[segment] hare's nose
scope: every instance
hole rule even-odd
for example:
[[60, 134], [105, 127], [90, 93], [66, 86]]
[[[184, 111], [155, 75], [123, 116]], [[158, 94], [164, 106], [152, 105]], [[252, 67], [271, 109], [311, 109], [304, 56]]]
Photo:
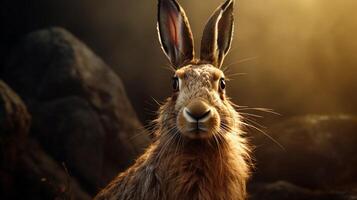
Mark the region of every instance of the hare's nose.
[[211, 110], [209, 106], [203, 101], [199, 99], [195, 99], [197, 100], [193, 100], [184, 108], [183, 112], [184, 116], [188, 122], [196, 123], [199, 122], [204, 122], [209, 119], [211, 114]]

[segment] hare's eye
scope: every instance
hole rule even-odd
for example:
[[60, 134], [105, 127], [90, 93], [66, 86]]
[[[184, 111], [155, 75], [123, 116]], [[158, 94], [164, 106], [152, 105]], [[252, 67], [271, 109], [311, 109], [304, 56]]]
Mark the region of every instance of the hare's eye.
[[222, 89], [223, 91], [226, 87], [225, 79], [223, 78], [221, 78], [219, 83], [221, 91]]
[[179, 91], [179, 79], [177, 77], [173, 77], [173, 80], [172, 85], [173, 89], [175, 92]]

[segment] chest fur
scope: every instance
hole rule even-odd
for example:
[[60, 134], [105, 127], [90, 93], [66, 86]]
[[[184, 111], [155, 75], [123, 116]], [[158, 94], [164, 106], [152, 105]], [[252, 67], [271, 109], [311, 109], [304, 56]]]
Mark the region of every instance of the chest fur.
[[239, 200], [244, 199], [245, 193], [245, 186], [246, 178], [238, 160], [233, 159], [228, 155], [216, 155], [218, 154], [206, 155], [199, 156], [183, 155], [176, 157], [172, 157], [166, 160], [155, 167], [152, 167], [149, 173], [154, 174], [150, 177], [152, 178], [152, 183], [160, 184], [159, 188], [160, 188], [163, 199], [195, 199], [199, 200], [228, 199], [226, 200], [232, 199]]

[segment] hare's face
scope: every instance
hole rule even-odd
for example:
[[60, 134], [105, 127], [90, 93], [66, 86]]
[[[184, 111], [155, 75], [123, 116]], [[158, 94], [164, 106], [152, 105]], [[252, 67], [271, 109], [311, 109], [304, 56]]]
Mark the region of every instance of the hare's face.
[[230, 48], [233, 30], [233, 0], [228, 0], [216, 10], [208, 22], [205, 28], [201, 44], [201, 55], [198, 63], [207, 63], [205, 64], [196, 64], [194, 57], [193, 39], [190, 27], [184, 11], [175, 0], [159, 0], [158, 27], [160, 40], [164, 51], [173, 66], [178, 68], [175, 73], [173, 86], [175, 91], [173, 96], [162, 108], [159, 119], [161, 124], [168, 130], [176, 130], [188, 138], [196, 139], [201, 138], [208, 138], [220, 133], [224, 129], [229, 129], [234, 127], [234, 119], [237, 119], [237, 115], [225, 96], [225, 84], [223, 72], [219, 69], [222, 64], [224, 58]]
[[214, 134], [218, 134], [228, 127], [232, 127], [236, 114], [225, 97], [225, 81], [223, 72], [209, 64], [202, 65], [189, 65], [177, 70], [174, 77], [174, 85], [178, 83], [178, 87], [174, 93], [171, 101], [173, 101], [176, 125], [177, 128], [181, 134], [191, 139], [208, 138]]

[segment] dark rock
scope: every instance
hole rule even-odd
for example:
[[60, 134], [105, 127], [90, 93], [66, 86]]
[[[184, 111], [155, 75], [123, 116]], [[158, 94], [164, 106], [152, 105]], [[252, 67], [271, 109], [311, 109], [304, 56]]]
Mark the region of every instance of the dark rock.
[[148, 135], [140, 134], [142, 127], [136, 116], [128, 99], [120, 78], [98, 57], [82, 43], [69, 33], [61, 28], [53, 28], [46, 30], [39, 31], [28, 35], [21, 44], [14, 51], [3, 71], [4, 78], [18, 93], [24, 100], [33, 116], [32, 136], [37, 138], [43, 146], [57, 161], [66, 163], [71, 174], [76, 177], [91, 193], [95, 193], [116, 175], [120, 171], [128, 167], [149, 142]]
[[348, 191], [349, 192], [343, 191], [315, 191], [300, 187], [284, 181], [279, 181], [274, 183], [264, 184], [258, 184], [252, 189], [252, 193], [249, 199], [254, 200], [353, 200], [357, 199], [357, 192], [352, 190]]
[[0, 79], [0, 149], [1, 156], [0, 159], [0, 163], [6, 163], [7, 167], [11, 167], [16, 164], [16, 160], [21, 152], [23, 148], [24, 143], [30, 127], [31, 121], [31, 117], [28, 112], [26, 107], [18, 95], [2, 81]]
[[310, 188], [331, 189], [342, 187], [347, 188], [357, 184], [357, 172], [356, 168], [357, 164], [356, 148], [357, 140], [357, 117], [345, 115], [325, 116], [311, 115], [313, 116], [297, 117], [272, 127], [268, 133], [282, 145], [284, 149], [265, 138], [258, 136], [253, 140], [257, 147], [255, 151], [257, 167], [253, 181], [273, 182], [280, 180], [284, 180], [302, 186]]
[[27, 137], [31, 124], [31, 117], [25, 105], [17, 94], [8, 87], [4, 82], [0, 80], [0, 161], [0, 199], [22, 199], [25, 197], [29, 199], [74, 199], [87, 200], [91, 197], [83, 191], [75, 180], [66, 174], [64, 167], [61, 168], [56, 162], [45, 153], [35, 141]]
[[13, 178], [11, 174], [6, 171], [10, 170], [19, 164], [19, 157], [24, 150], [24, 146], [31, 122], [31, 117], [28, 112], [26, 107], [18, 95], [1, 80], [0, 81], [0, 199], [4, 199], [7, 190], [12, 187], [12, 182]]
[[267, 184], [259, 184], [254, 187], [251, 192], [252, 193], [250, 199], [255, 200], [308, 200], [313, 199], [315, 198], [314, 194], [310, 190], [296, 186], [287, 182], [280, 181], [280, 182], [271, 183]]
[[15, 135], [20, 138], [24, 138], [28, 132], [29, 128], [30, 128], [31, 118], [28, 112], [26, 107], [19, 96], [0, 79], [0, 131], [1, 137], [9, 137]]
[[67, 170], [65, 164], [61, 165], [46, 154], [36, 141], [29, 139], [26, 145], [26, 150], [20, 158], [20, 161], [18, 166], [11, 170], [11, 174], [13, 175], [13, 187], [6, 192], [10, 194], [11, 199], [23, 199], [25, 196], [29, 199], [56, 199], [61, 200], [70, 199], [87, 200], [91, 199], [90, 195], [86, 193], [75, 178], [71, 176]]
[[[62, 160], [71, 168], [71, 172], [75, 174], [85, 183], [91, 183], [106, 184], [102, 178], [106, 174], [103, 174], [105, 157], [104, 153], [105, 147], [105, 131], [102, 125], [98, 114], [94, 111], [86, 100], [74, 96], [72, 97], [62, 98], [58, 100], [47, 103], [39, 109], [35, 116], [39, 116], [41, 117], [34, 120], [34, 126], [39, 127], [38, 132], [44, 147], [49, 150], [57, 160]], [[120, 156], [121, 159], [126, 160], [130, 160], [132, 155], [127, 155], [125, 154]], [[125, 152], [127, 150], [122, 148], [121, 151]], [[118, 165], [117, 167], [126, 167]], [[50, 136], [46, 134], [51, 134]]]

